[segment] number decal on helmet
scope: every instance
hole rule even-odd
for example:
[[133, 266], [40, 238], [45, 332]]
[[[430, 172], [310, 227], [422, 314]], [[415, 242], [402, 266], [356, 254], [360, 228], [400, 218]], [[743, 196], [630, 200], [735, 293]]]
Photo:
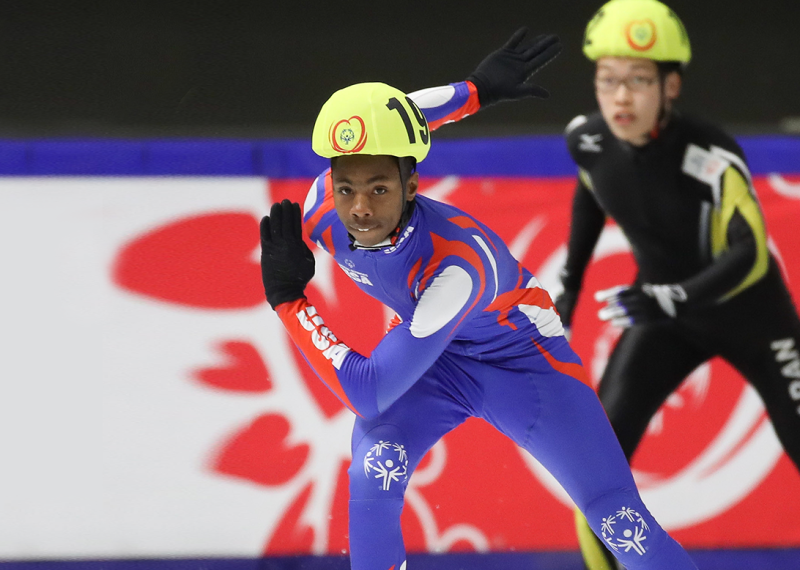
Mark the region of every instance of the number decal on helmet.
[[[402, 120], [406, 130], [410, 144], [416, 144], [416, 136], [409, 116], [405, 108], [402, 104], [396, 97], [392, 97], [387, 102], [386, 107], [391, 110], [396, 110], [399, 114]], [[404, 97], [421, 128], [419, 131], [421, 141], [423, 145], [428, 144], [429, 134], [429, 128], [424, 116], [413, 101], [408, 97]]]
[[417, 121], [421, 128], [419, 132], [422, 144], [428, 144], [429, 136], [429, 127], [424, 115], [413, 100], [406, 96], [406, 100], [410, 107]]

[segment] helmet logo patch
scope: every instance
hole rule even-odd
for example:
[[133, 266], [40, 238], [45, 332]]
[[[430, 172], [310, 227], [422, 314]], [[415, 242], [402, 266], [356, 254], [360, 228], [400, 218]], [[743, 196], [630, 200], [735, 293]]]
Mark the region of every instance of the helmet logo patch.
[[652, 20], [648, 19], [631, 21], [626, 28], [626, 37], [629, 45], [634, 49], [638, 51], [648, 51], [655, 43], [657, 38], [656, 27]]
[[361, 151], [364, 147], [367, 141], [367, 133], [365, 124], [362, 118], [356, 115], [347, 119], [343, 119], [331, 125], [329, 133], [329, 138], [331, 145], [337, 152], [346, 153], [352, 153]]

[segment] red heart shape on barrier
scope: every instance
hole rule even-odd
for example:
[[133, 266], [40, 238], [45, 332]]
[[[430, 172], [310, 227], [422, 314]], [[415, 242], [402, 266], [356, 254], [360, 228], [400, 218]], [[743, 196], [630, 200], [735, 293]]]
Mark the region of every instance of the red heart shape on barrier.
[[291, 446], [287, 444], [286, 439], [290, 431], [290, 424], [283, 415], [266, 414], [258, 417], [249, 425], [230, 438], [214, 461], [212, 468], [217, 472], [250, 481], [261, 485], [270, 486], [280, 485], [288, 482], [297, 474], [304, 464], [309, 454], [309, 446], [305, 444]]
[[259, 244], [258, 222], [251, 214], [242, 212], [208, 214], [185, 218], [157, 228], [134, 239], [122, 248], [113, 267], [113, 279], [119, 286], [140, 294], [169, 302], [196, 307], [219, 309], [238, 309], [258, 306], [265, 301], [260, 279], [260, 266], [254, 259], [254, 252]]
[[228, 364], [224, 366], [204, 368], [194, 371], [193, 376], [201, 382], [210, 386], [227, 390], [252, 393], [260, 393], [269, 391], [272, 387], [266, 366], [258, 351], [251, 343], [243, 341], [226, 341], [218, 345], [219, 350], [226, 355]]

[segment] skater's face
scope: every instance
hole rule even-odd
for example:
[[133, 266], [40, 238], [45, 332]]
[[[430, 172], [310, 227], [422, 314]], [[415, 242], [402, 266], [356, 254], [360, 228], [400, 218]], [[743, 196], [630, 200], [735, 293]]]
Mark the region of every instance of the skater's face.
[[671, 110], [672, 101], [679, 95], [681, 83], [680, 75], [676, 72], [668, 73], [661, 81], [658, 68], [654, 61], [642, 58], [620, 57], [602, 57], [597, 62], [595, 81], [595, 91], [602, 116], [614, 136], [638, 147], [648, 142], [650, 133], [655, 129], [660, 118], [662, 107], [667, 111]]
[[398, 226], [406, 202], [414, 199], [418, 185], [418, 173], [413, 173], [407, 181], [406, 195], [404, 200], [397, 158], [383, 155], [352, 155], [337, 158], [332, 165], [332, 176], [334, 203], [338, 216], [349, 232], [363, 246], [374, 246], [385, 240]]

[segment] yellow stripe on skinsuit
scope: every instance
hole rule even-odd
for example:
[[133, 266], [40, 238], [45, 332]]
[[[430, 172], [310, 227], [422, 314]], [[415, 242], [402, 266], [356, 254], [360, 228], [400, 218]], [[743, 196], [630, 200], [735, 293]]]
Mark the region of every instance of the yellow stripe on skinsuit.
[[720, 301], [728, 300], [756, 282], [766, 274], [769, 261], [765, 226], [762, 213], [753, 193], [744, 177], [735, 167], [729, 166], [722, 175], [721, 203], [712, 215], [711, 226], [711, 237], [712, 253], [715, 258], [729, 249], [727, 237], [728, 226], [734, 214], [738, 211], [750, 227], [756, 242], [756, 257], [752, 268], [741, 282], [722, 297]]
[[616, 568], [610, 565], [606, 557], [606, 552], [600, 545], [596, 536], [591, 529], [583, 514], [576, 508], [574, 511], [576, 530], [581, 551], [587, 570], [616, 570]]
[[593, 183], [589, 174], [585, 169], [579, 167], [578, 172], [579, 177], [581, 181], [589, 190], [594, 191]]

